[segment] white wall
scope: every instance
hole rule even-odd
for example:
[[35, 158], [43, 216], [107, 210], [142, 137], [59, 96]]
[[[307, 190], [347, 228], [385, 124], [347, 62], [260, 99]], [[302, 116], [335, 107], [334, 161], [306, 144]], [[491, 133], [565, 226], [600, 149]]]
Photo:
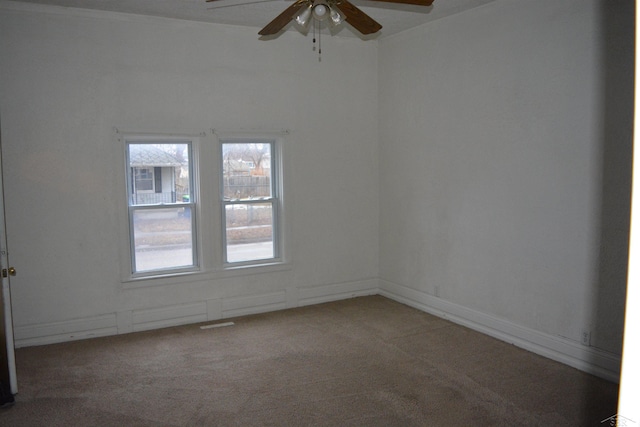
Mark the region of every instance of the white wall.
[[[17, 345], [27, 345], [211, 319], [377, 292], [378, 231], [376, 106], [377, 102], [376, 45], [358, 40], [323, 39], [323, 59], [319, 62], [309, 37], [290, 32], [273, 41], [260, 41], [255, 29], [106, 13], [21, 5], [0, 3], [0, 103], [10, 259], [19, 274], [11, 281]], [[292, 267], [285, 271], [218, 279], [205, 276], [135, 289], [122, 287], [119, 262], [126, 245], [118, 231], [125, 220], [121, 203], [125, 190], [122, 148], [114, 137], [113, 127], [128, 131], [199, 133], [214, 128], [229, 130], [291, 130], [286, 140], [289, 200], [293, 202], [290, 210]], [[204, 183], [204, 191], [216, 191]]]
[[[522, 2], [501, 0], [380, 41], [379, 58], [380, 118], [380, 277], [384, 294], [448, 317], [553, 358], [616, 380], [620, 360], [627, 250], [632, 110], [633, 18], [624, 18], [633, 2], [618, 2], [613, 11], [603, 8], [604, 2], [579, 0]], [[617, 40], [608, 40], [612, 26], [617, 26]], [[590, 345], [582, 345], [583, 332], [590, 333]]]

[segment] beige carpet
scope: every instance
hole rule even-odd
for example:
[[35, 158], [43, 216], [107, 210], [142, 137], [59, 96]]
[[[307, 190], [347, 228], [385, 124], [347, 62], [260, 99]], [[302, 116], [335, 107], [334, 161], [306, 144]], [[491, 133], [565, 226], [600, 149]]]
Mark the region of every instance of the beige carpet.
[[201, 330], [197, 325], [16, 350], [20, 393], [13, 408], [0, 410], [0, 425], [11, 426], [445, 426], [601, 426], [602, 420], [616, 413], [617, 385], [600, 379], [379, 296], [374, 296], [234, 319], [234, 326]]

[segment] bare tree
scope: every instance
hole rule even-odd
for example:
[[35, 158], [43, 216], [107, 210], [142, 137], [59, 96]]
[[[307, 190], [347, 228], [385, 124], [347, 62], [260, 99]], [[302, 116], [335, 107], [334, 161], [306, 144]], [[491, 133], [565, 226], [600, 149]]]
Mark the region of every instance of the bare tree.
[[265, 162], [270, 160], [270, 145], [257, 143], [240, 143], [236, 144], [224, 144], [223, 149], [223, 156], [225, 165], [225, 173], [229, 175], [240, 172], [245, 170], [247, 163], [251, 163], [253, 170], [250, 174], [257, 175], [264, 175], [264, 168]]

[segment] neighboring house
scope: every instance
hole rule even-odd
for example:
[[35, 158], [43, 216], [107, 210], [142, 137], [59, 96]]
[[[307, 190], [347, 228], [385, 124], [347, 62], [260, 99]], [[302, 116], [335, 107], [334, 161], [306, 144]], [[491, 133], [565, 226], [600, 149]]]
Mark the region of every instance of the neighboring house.
[[260, 163], [262, 164], [256, 165], [254, 161], [248, 160], [237, 160], [228, 158], [224, 160], [223, 166], [224, 176], [270, 176], [271, 165], [271, 161], [269, 157], [265, 157]]
[[188, 190], [183, 189], [177, 182], [183, 164], [173, 155], [151, 144], [131, 144], [129, 151], [129, 163], [131, 171], [130, 184], [132, 188], [131, 196], [133, 199], [131, 204], [148, 204], [171, 203], [182, 201], [183, 193], [188, 194]]

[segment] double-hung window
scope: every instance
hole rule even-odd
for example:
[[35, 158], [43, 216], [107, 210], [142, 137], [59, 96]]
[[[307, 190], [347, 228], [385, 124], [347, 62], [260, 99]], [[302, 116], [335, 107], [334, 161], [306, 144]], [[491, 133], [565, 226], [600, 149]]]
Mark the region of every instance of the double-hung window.
[[132, 138], [125, 140], [126, 151], [129, 229], [132, 275], [137, 276], [188, 271], [197, 269], [196, 220], [193, 161], [193, 145], [191, 140], [183, 139], [167, 139], [153, 140]]
[[128, 224], [126, 231], [123, 214], [123, 236], [128, 237], [128, 251], [122, 250], [123, 282], [137, 282], [142, 286], [157, 283], [171, 283], [178, 274], [181, 280], [192, 273], [198, 273], [197, 279], [240, 274], [248, 268], [253, 272], [289, 268], [290, 260], [285, 243], [289, 235], [283, 201], [283, 153], [284, 137], [276, 134], [259, 135], [240, 133], [220, 134], [213, 132], [194, 135], [150, 134], [121, 134], [119, 140], [123, 143], [125, 154]]
[[222, 164], [220, 168], [221, 179], [221, 197], [223, 220], [223, 256], [225, 264], [231, 266], [259, 263], [278, 260], [280, 256], [279, 226], [280, 222], [280, 192], [278, 182], [279, 175], [278, 146], [275, 140], [247, 139], [222, 139], [220, 143]]

